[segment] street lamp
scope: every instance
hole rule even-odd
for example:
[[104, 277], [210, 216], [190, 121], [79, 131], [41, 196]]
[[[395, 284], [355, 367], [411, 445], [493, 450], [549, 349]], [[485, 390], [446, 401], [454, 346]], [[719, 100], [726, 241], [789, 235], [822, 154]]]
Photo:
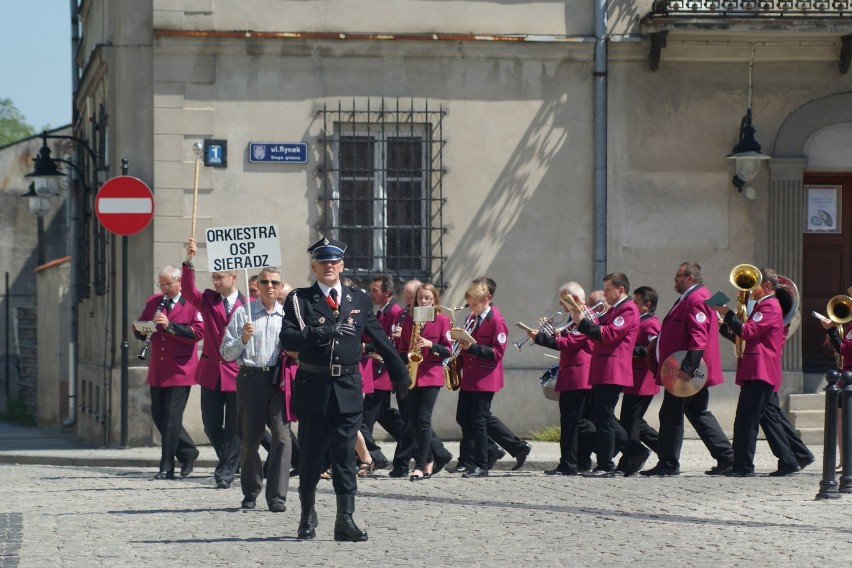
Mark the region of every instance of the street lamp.
[[59, 190], [59, 184], [58, 179], [66, 175], [58, 170], [57, 161], [51, 157], [51, 151], [47, 143], [47, 132], [42, 133], [43, 144], [37, 156], [33, 158], [34, 164], [34, 171], [24, 176], [27, 178], [32, 179], [35, 185], [34, 191], [39, 195], [44, 196], [51, 196], [57, 194]]

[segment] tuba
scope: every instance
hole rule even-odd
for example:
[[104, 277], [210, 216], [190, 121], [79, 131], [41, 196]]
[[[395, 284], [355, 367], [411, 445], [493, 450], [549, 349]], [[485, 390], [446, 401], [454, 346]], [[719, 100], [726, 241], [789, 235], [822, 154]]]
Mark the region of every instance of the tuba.
[[[745, 322], [748, 316], [747, 303], [750, 292], [759, 286], [762, 280], [762, 273], [757, 267], [747, 264], [741, 264], [734, 267], [731, 272], [729, 278], [732, 285], [738, 289], [736, 315], [741, 321]], [[741, 337], [736, 335], [734, 349], [736, 357], [740, 359], [743, 355], [745, 343]]]
[[[842, 340], [844, 332], [843, 326], [852, 321], [852, 297], [843, 294], [832, 297], [828, 302], [826, 310], [829, 318], [836, 326], [838, 334]], [[843, 368], [843, 359], [841, 354], [836, 352], [835, 357], [837, 368]]]

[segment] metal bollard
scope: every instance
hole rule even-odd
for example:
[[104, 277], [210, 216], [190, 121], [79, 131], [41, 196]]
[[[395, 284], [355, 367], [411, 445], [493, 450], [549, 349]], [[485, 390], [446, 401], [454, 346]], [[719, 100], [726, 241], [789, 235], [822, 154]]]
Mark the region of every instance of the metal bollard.
[[840, 378], [840, 372], [834, 369], [827, 372], [825, 376], [828, 383], [824, 390], [826, 394], [826, 401], [824, 435], [823, 478], [820, 483], [820, 489], [815, 498], [816, 500], [827, 499], [835, 499], [840, 497], [835, 471], [837, 434], [836, 430], [837, 408], [840, 391], [837, 384]]
[[840, 444], [842, 449], [842, 473], [839, 482], [839, 493], [848, 494], [852, 493], [852, 372], [845, 370], [842, 374], [842, 379], [844, 387], [840, 395], [842, 399], [842, 408], [841, 419], [842, 423]]

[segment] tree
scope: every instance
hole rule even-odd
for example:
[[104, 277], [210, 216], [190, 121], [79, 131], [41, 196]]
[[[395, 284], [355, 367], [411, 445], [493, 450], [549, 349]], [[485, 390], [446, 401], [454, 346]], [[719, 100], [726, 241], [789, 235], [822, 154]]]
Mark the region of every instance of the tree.
[[33, 135], [35, 131], [33, 127], [26, 123], [26, 119], [15, 106], [11, 98], [0, 99], [0, 147]]

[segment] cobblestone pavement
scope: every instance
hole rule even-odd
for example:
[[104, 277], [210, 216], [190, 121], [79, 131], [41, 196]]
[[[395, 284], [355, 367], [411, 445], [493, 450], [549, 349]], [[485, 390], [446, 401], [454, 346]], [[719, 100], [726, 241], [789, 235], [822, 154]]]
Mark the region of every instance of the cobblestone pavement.
[[[453, 564], [476, 566], [592, 566], [630, 563], [640, 566], [852, 566], [852, 494], [832, 501], [814, 501], [821, 477], [818, 463], [792, 477], [738, 479], [703, 476], [702, 471], [713, 464], [699, 441], [689, 440], [684, 444], [683, 471], [680, 477], [595, 479], [546, 477], [539, 470], [541, 463], [531, 460], [522, 472], [499, 470], [486, 479], [468, 480], [445, 473], [418, 484], [377, 475], [360, 481], [355, 520], [370, 533], [368, 543], [335, 543], [332, 538], [335, 504], [330, 482], [322, 482], [316, 502], [320, 523], [316, 540], [300, 542], [295, 539], [299, 510], [294, 477], [286, 513], [270, 514], [261, 498], [255, 511], [241, 511], [238, 483], [228, 490], [214, 490], [210, 467], [200, 467], [184, 481], [154, 481], [152, 468], [0, 463], [0, 567], [107, 566], [349, 566], [401, 564], [414, 567]], [[757, 469], [771, 472], [775, 464], [765, 442], [759, 442]], [[532, 455], [553, 453], [553, 447], [536, 444]]]

